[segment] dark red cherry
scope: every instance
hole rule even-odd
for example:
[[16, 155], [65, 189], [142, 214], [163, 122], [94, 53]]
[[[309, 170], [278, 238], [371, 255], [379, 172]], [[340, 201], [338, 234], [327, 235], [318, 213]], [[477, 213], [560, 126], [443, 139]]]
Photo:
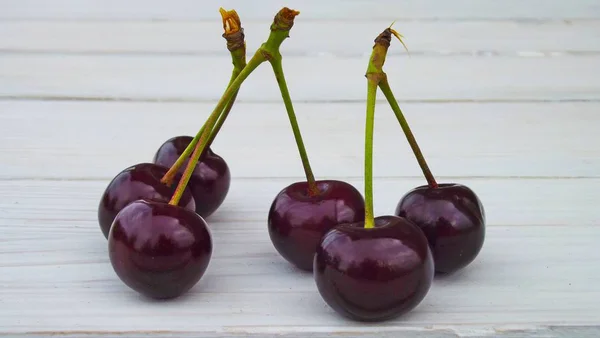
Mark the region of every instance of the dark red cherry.
[[[229, 190], [231, 178], [229, 167], [223, 158], [216, 154], [208, 147], [200, 159], [193, 172], [188, 185], [196, 203], [196, 212], [203, 217], [206, 218], [215, 212], [223, 202]], [[172, 166], [190, 143], [193, 138], [189, 136], [178, 136], [170, 139], [161, 145], [154, 157], [154, 163], [168, 167]], [[188, 162], [188, 159], [178, 172], [182, 174]]]
[[432, 283], [434, 274], [433, 259], [425, 237], [418, 227], [406, 219], [394, 216], [381, 216], [375, 218], [375, 228], [364, 229], [364, 222], [338, 226], [329, 231], [320, 242], [314, 258], [314, 276], [318, 290], [325, 302], [337, 312], [354, 320], [365, 321], [380, 321], [397, 317], [415, 308], [424, 298], [428, 292]]
[[117, 216], [109, 234], [108, 244], [110, 260], [115, 272], [124, 283], [137, 292], [152, 298], [163, 299], [177, 297], [192, 288], [201, 278], [207, 269], [212, 253], [212, 240], [206, 222], [194, 211], [160, 202], [139, 200], [129, 204]]
[[[108, 238], [108, 234], [112, 223], [118, 212], [134, 201], [141, 199], [145, 199], [168, 203], [176, 189], [176, 184], [182, 176], [180, 175], [176, 176], [175, 182], [172, 186], [168, 186], [160, 182], [161, 179], [168, 170], [168, 168], [150, 163], [141, 163], [125, 169], [118, 174], [109, 184], [102, 195], [98, 210], [98, 216], [99, 224], [104, 236]], [[195, 202], [188, 188], [186, 188], [178, 205], [187, 208], [191, 210], [195, 210]]]
[[431, 188], [427, 186], [420, 186], [408, 192], [398, 203], [395, 214], [410, 220], [422, 229], [428, 239], [434, 257], [436, 273], [451, 273], [463, 268], [472, 262], [479, 253], [483, 245], [485, 236], [485, 214], [483, 206], [475, 193], [468, 187], [458, 184], [439, 184], [437, 188]]
[[268, 214], [268, 229], [271, 240], [276, 249], [285, 259], [299, 268], [308, 271], [312, 271], [314, 254], [321, 237], [337, 224], [358, 222], [364, 220], [365, 204], [361, 193], [351, 185], [345, 182], [333, 180], [316, 181], [320, 194], [314, 197], [308, 196], [308, 182], [296, 182], [286, 187], [275, 197]]

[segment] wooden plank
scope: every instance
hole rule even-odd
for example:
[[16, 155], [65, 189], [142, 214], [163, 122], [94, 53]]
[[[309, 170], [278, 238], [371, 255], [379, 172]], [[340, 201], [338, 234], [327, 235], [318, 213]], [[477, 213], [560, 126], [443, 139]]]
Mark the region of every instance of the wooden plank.
[[[19, 97], [158, 100], [218, 100], [229, 80], [232, 62], [227, 55], [201, 57], [181, 55], [173, 56], [108, 55], [104, 56], [11, 54], [1, 56], [0, 79], [0, 97]], [[403, 57], [388, 58], [386, 68], [391, 86], [400, 100], [434, 101], [545, 100], [600, 100], [600, 78], [596, 75], [600, 69], [600, 59], [593, 56], [543, 58], [539, 57], [424, 57]], [[331, 101], [364, 100], [366, 93], [365, 71], [368, 57], [348, 58], [325, 56], [286, 57], [284, 63], [288, 85], [294, 99], [300, 101]], [[265, 65], [255, 71], [244, 83], [239, 96], [240, 101], [279, 102], [281, 98], [270, 67]], [[370, 41], [365, 47], [365, 52], [371, 49]]]
[[[598, 177], [600, 165], [600, 144], [597, 140], [597, 128], [600, 117], [597, 103], [513, 104], [402, 104], [404, 111], [434, 174], [449, 177], [488, 176], [505, 177]], [[159, 145], [170, 137], [183, 134], [194, 135], [213, 108], [214, 104], [181, 104], [105, 102], [37, 102], [1, 101], [0, 106], [0, 151], [3, 159], [0, 163], [0, 178], [110, 179], [124, 168], [139, 162], [150, 161]], [[303, 173], [283, 104], [239, 104], [235, 105], [231, 115], [214, 145], [214, 149], [226, 159], [234, 176], [239, 178], [302, 177]], [[316, 177], [362, 177], [365, 103], [348, 104], [297, 104], [296, 108], [300, 125]], [[420, 177], [421, 173], [396, 120], [386, 103], [380, 103], [376, 112], [374, 170], [376, 177]]]
[[[140, 54], [145, 53], [210, 55], [227, 56], [219, 17], [215, 16], [214, 21], [200, 22], [184, 22], [162, 21], [157, 22], [37, 21], [0, 21], [0, 52], [7, 53], [26, 52], [30, 53], [77, 54]], [[457, 22], [435, 21], [428, 22], [398, 21], [394, 27], [402, 33], [413, 57], [424, 55], [460, 55], [511, 56], [528, 55], [553, 56], [598, 53], [600, 49], [600, 21], [551, 22], [541, 23], [499, 21], [463, 21]], [[363, 57], [370, 52], [369, 48], [375, 36], [390, 23], [380, 21], [361, 22], [331, 21], [320, 22], [302, 21], [300, 16], [289, 41], [284, 44], [285, 56], [307, 56], [328, 55], [342, 57]], [[270, 20], [244, 22], [248, 53], [252, 53], [267, 37]], [[405, 53], [397, 45], [390, 50], [390, 56]]]
[[[463, 178], [455, 181], [470, 187], [477, 193], [484, 205], [489, 226], [540, 226], [544, 228], [574, 224], [581, 226], [600, 226], [600, 211], [596, 206], [600, 201], [597, 192], [600, 187], [600, 179], [517, 179]], [[96, 214], [100, 198], [109, 180], [70, 181], [56, 180], [44, 181], [32, 180], [1, 181], [0, 192], [4, 197], [0, 204], [3, 211], [0, 226], [5, 231], [16, 233], [24, 228], [41, 236], [60, 237], [71, 231], [75, 221], [83, 231], [100, 235]], [[248, 223], [266, 223], [268, 210], [277, 193], [286, 186], [303, 178], [257, 179], [234, 178], [227, 198], [221, 208], [207, 220], [219, 229], [225, 223], [243, 231]], [[376, 178], [374, 188], [375, 214], [390, 214], [394, 212], [397, 202], [409, 190], [424, 183], [421, 178]], [[339, 178], [355, 186], [359, 191], [363, 191], [363, 178]], [[3, 243], [5, 250], [19, 250], [20, 244]], [[42, 259], [52, 260], [53, 255]]]
[[[311, 277], [292, 268], [279, 257], [269, 241], [264, 221], [250, 216], [257, 201], [269, 202], [267, 191], [274, 192], [277, 184], [263, 181], [237, 181], [233, 186], [228, 208], [211, 226], [215, 247], [214, 255], [206, 275], [185, 297], [167, 302], [153, 302], [138, 296], [119, 281], [108, 262], [105, 240], [96, 228], [94, 211], [100, 182], [4, 182], [0, 187], [5, 197], [2, 202], [0, 261], [0, 298], [5, 311], [0, 318], [0, 335], [13, 336], [19, 333], [31, 336], [51, 335], [114, 335], [132, 332], [154, 336], [174, 335], [217, 336], [264, 336], [281, 334], [295, 337], [325, 334], [364, 337], [381, 337], [380, 331], [392, 336], [477, 337], [512, 337], [525, 333], [557, 337], [561, 332], [567, 336], [592, 337], [600, 332], [597, 321], [600, 314], [597, 306], [600, 256], [596, 244], [600, 231], [592, 204], [597, 205], [598, 180], [566, 181], [554, 180], [543, 183], [525, 180], [503, 181], [483, 180], [477, 188], [489, 197], [489, 225], [485, 246], [477, 260], [468, 268], [450, 277], [438, 278], [425, 300], [410, 314], [396, 320], [370, 325], [347, 321], [336, 315], [319, 297]], [[559, 196], [564, 197], [569, 206], [585, 201], [591, 206], [562, 225], [556, 225], [549, 219], [543, 223], [530, 222], [535, 215], [562, 218], [578, 211], [564, 209]], [[415, 181], [398, 180], [391, 185], [378, 179], [379, 186], [414, 185]], [[584, 189], [589, 198], [569, 199], [577, 189]], [[508, 219], [522, 222], [520, 226], [501, 225]]]
[[[477, 19], [578, 19], [595, 19], [600, 17], [600, 8], [596, 0], [545, 1], [541, 0], [506, 0], [501, 2], [490, 0], [457, 0], [450, 2], [431, 0], [379, 0], [376, 5], [367, 0], [349, 2], [340, 0], [324, 2], [317, 0], [288, 0], [285, 5], [300, 10], [303, 16], [312, 19], [375, 19], [389, 21], [403, 18], [436, 20]], [[51, 2], [40, 0], [0, 0], [0, 19], [33, 19], [120, 20], [125, 19], [148, 20], [192, 20], [213, 19], [218, 13], [218, 7], [235, 8], [245, 17], [255, 19], [270, 19], [283, 5], [280, 1], [271, 0], [261, 1], [259, 5], [245, 1], [227, 1], [213, 2], [186, 0], [178, 0], [166, 2], [159, 0], [132, 0], [128, 1], [110, 0], [99, 1], [91, 0], [55, 0]]]

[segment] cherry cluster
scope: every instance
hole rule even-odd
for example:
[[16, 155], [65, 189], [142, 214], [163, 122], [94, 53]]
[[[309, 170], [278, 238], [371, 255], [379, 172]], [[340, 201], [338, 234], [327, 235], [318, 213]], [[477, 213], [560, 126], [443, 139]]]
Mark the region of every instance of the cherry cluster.
[[[237, 12], [221, 10], [224, 34], [234, 67], [231, 79], [221, 99], [196, 136], [180, 136], [169, 139], [159, 147], [151, 163], [141, 163], [125, 169], [112, 180], [103, 193], [98, 210], [99, 225], [108, 242], [110, 260], [117, 275], [129, 287], [146, 296], [162, 299], [178, 297], [197, 284], [208, 267], [214, 247], [206, 219], [218, 209], [227, 196], [231, 181], [230, 171], [224, 159], [213, 152], [210, 147], [232, 108], [242, 82], [262, 63], [270, 62], [280, 89], [306, 176], [306, 181], [296, 182], [280, 190], [269, 208], [267, 227], [272, 244], [282, 257], [300, 269], [312, 272], [318, 291], [326, 303], [340, 314], [359, 321], [380, 321], [396, 317], [413, 309], [424, 299], [432, 284], [435, 273], [452, 273], [470, 264], [481, 250], [485, 235], [485, 211], [477, 195], [467, 186], [453, 183], [437, 184], [395, 99], [382, 68], [393, 36], [402, 41], [402, 36], [389, 27], [376, 37], [366, 74], [368, 85], [365, 133], [365, 197], [349, 183], [337, 180], [315, 180], [302, 139], [285, 79], [279, 47], [288, 36], [298, 11], [284, 8], [276, 14], [269, 37], [247, 63], [243, 28]], [[393, 110], [423, 172], [428, 184], [417, 187], [402, 196], [393, 215], [377, 216], [373, 214], [372, 168], [373, 131], [376, 93], [379, 87]]]

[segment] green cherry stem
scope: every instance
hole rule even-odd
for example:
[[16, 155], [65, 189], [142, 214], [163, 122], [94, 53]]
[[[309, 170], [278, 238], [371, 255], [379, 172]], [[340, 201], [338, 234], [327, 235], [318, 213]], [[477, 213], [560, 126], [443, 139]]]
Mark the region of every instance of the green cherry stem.
[[391, 39], [391, 33], [387, 29], [377, 37], [370, 57], [366, 73], [367, 83], [367, 93], [366, 120], [365, 126], [364, 177], [365, 203], [365, 223], [364, 228], [374, 228], [375, 224], [374, 218], [373, 203], [373, 141], [374, 119], [376, 100], [377, 87], [385, 74], [382, 69]]
[[[190, 142], [186, 148], [161, 179], [162, 183], [170, 185], [172, 182], [176, 174], [190, 156], [193, 156], [193, 152], [196, 148], [205, 129], [209, 121], [206, 121], [198, 132]], [[223, 124], [233, 105], [237, 96], [238, 91], [234, 91], [232, 98], [227, 104], [226, 108], [220, 116], [208, 138], [206, 149], [211, 145], [219, 130]], [[232, 74], [232, 78], [227, 88], [232, 84], [235, 78]], [[237, 76], [236, 72], [234, 69], [234, 75]]]
[[377, 76], [373, 76], [367, 75], [368, 82], [366, 116], [365, 131], [365, 158], [364, 167], [365, 201], [365, 228], [373, 228], [375, 225], [373, 207], [373, 137], [374, 125], [374, 117], [376, 100], [377, 86], [378, 81]]
[[387, 78], [385, 78], [379, 82], [379, 87], [382, 91], [396, 116], [399, 123], [415, 156], [419, 165], [421, 168], [430, 188], [437, 188], [438, 185], [433, 175], [430, 170], [424, 157], [408, 124], [390, 88]]
[[280, 55], [268, 60], [271, 64], [280, 89], [281, 93], [286, 109], [300, 156], [308, 184], [308, 190], [309, 196], [316, 196], [319, 194], [319, 190], [316, 184], [314, 176], [302, 138], [288, 89], [283, 71], [281, 57]]
[[[220, 13], [222, 17], [224, 33], [223, 36], [227, 42], [227, 47], [230, 52], [233, 65], [232, 75], [227, 86], [228, 89], [237, 77], [246, 66], [246, 54], [245, 37], [243, 29], [241, 26], [241, 21], [235, 10], [227, 11], [220, 7]], [[176, 174], [190, 156], [198, 143], [206, 125], [205, 123], [176, 161], [171, 167], [161, 180], [162, 183], [171, 185]], [[208, 139], [206, 149], [212, 144], [230, 112], [236, 100], [239, 89], [235, 91], [216, 124], [212, 130]]]
[[200, 134], [200, 138], [194, 148], [193, 152], [189, 161], [185, 169], [173, 195], [169, 203], [171, 205], [178, 205], [179, 202], [188, 183], [190, 179], [194, 169], [198, 162], [202, 152], [203, 152], [207, 144], [206, 140], [208, 139], [211, 130], [216, 122], [219, 115], [219, 110], [214, 109], [216, 110], [210, 115], [203, 128]]
[[261, 45], [259, 50], [271, 65], [280, 90], [293, 132], [295, 140], [301, 159], [308, 185], [308, 192], [309, 196], [315, 196], [319, 194], [318, 190], [301, 134], [285, 78], [282, 63], [282, 56], [279, 50], [282, 43], [285, 39], [289, 37], [289, 32], [293, 26], [295, 17], [300, 13], [297, 11], [284, 8], [275, 18], [271, 28], [271, 33], [267, 41]]
[[[241, 21], [236, 11], [234, 10], [227, 11], [221, 8], [219, 10], [223, 20], [223, 27], [224, 31], [223, 38], [225, 38], [227, 42], [227, 47], [230, 52], [233, 65], [233, 72], [228, 86], [228, 88], [246, 66], [246, 49], [244, 29], [241, 26]], [[221, 129], [228, 116], [237, 97], [239, 90], [236, 91], [231, 100], [226, 107], [224, 113], [220, 116], [216, 125], [212, 131], [208, 142], [208, 146], [212, 145], [215, 138]]]
[[[234, 92], [232, 99], [228, 103], [224, 111], [220, 116], [213, 130], [212, 130], [208, 140], [208, 147], [211, 145], [222, 127], [228, 116], [234, 104], [238, 94], [239, 90]], [[231, 80], [228, 86], [230, 86], [239, 74], [243, 68], [239, 69], [235, 68], [233, 72]]]
[[375, 39], [375, 44], [367, 73], [379, 74], [379, 78], [376, 83], [382, 91], [396, 116], [399, 123], [423, 173], [428, 183], [429, 187], [437, 189], [438, 185], [427, 164], [412, 132], [391, 90], [385, 73], [382, 68], [385, 62], [386, 57], [393, 35], [399, 40], [407, 51], [408, 50], [402, 39], [402, 35], [388, 27]]
[[[238, 90], [243, 82], [264, 60], [260, 53], [257, 53], [248, 63], [247, 65], [231, 84], [227, 89], [217, 104], [217, 105], [199, 132], [200, 136], [190, 160], [187, 165], [185, 170], [173, 196], [169, 203], [173, 205], [177, 204], [182, 195], [200, 156], [206, 147], [210, 132], [214, 127], [218, 118], [228, 102], [229, 102]], [[163, 179], [166, 177], [173, 168], [172, 166]]]
[[[244, 68], [235, 79], [228, 87], [220, 99], [210, 116], [196, 136], [198, 139], [197, 143], [194, 147], [193, 153], [177, 186], [174, 195], [169, 203], [173, 205], [177, 205], [186, 187], [194, 168], [207, 145], [210, 132], [208, 132], [213, 130], [217, 120], [230, 100], [235, 96], [242, 84], [246, 79], [259, 65], [268, 60], [269, 53], [264, 51], [274, 47], [278, 48], [288, 35], [289, 31], [293, 25], [294, 17], [300, 13], [285, 7], [277, 13], [271, 26], [271, 32], [268, 39], [256, 52]], [[172, 166], [162, 179], [162, 183], [171, 183], [178, 169]], [[184, 158], [183, 153], [179, 159]]]

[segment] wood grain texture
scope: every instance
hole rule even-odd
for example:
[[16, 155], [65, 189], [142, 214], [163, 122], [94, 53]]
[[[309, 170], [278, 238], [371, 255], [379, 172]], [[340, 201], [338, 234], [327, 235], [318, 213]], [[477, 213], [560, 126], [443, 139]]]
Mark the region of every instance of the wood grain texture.
[[[163, 330], [175, 335], [180, 331], [219, 336], [247, 334], [259, 336], [284, 332], [291, 335], [330, 333], [354, 336], [373, 336], [382, 331], [390, 335], [402, 333], [415, 337], [428, 333], [442, 337], [479, 335], [493, 337], [525, 332], [535, 327], [553, 337], [552, 325], [567, 324], [576, 332], [578, 326], [596, 325], [600, 276], [594, 267], [600, 264], [600, 257], [595, 244], [600, 232], [597, 214], [562, 209], [564, 203], [554, 198], [541, 200], [539, 192], [542, 186], [550, 186], [545, 195], [561, 196], [580, 195], [573, 203], [597, 203], [598, 180], [584, 180], [571, 184], [558, 180], [545, 184], [532, 180], [509, 182], [487, 180], [478, 185], [476, 180], [467, 181], [488, 199], [489, 213], [486, 243], [479, 259], [467, 269], [453, 276], [437, 279], [429, 294], [417, 309], [401, 319], [372, 325], [359, 324], [342, 319], [326, 306], [318, 295], [311, 277], [292, 268], [277, 255], [269, 241], [265, 226], [266, 213], [259, 211], [286, 180], [269, 181], [235, 180], [224, 209], [209, 220], [215, 244], [214, 255], [206, 275], [190, 293], [176, 301], [154, 302], [138, 296], [122, 284], [112, 271], [106, 252], [106, 242], [97, 228], [95, 217], [97, 197], [105, 182], [44, 182], [34, 181], [4, 182], [1, 186], [3, 216], [0, 221], [3, 236], [0, 251], [0, 298], [6, 311], [0, 317], [0, 332], [7, 335], [26, 332], [87, 332], [97, 335], [137, 330], [160, 337]], [[379, 182], [376, 195], [389, 202], [392, 188], [405, 189], [419, 183], [416, 179]], [[561, 225], [554, 222], [562, 217], [566, 222]], [[587, 195], [570, 191], [578, 188]], [[519, 200], [502, 198], [517, 195]], [[597, 333], [598, 329], [590, 329], [589, 334]], [[570, 218], [565, 212], [579, 215]], [[547, 219], [534, 218], [546, 214]]]
[[480, 19], [527, 19], [531, 20], [556, 19], [596, 19], [600, 17], [600, 7], [595, 0], [547, 1], [541, 0], [507, 0], [499, 2], [492, 0], [457, 0], [450, 2], [431, 0], [380, 0], [376, 1], [360, 0], [346, 1], [340, 0], [328, 1], [326, 6], [320, 0], [289, 0], [283, 4], [279, 1], [271, 0], [261, 0], [259, 6], [247, 1], [204, 1], [182, 0], [169, 1], [153, 0], [132, 0], [125, 2], [117, 0], [55, 0], [51, 2], [40, 0], [0, 0], [0, 19], [32, 19], [119, 20], [126, 19], [149, 20], [193, 20], [212, 19], [220, 6], [230, 9], [234, 8], [247, 18], [258, 19], [271, 19], [282, 6], [286, 6], [300, 10], [305, 17], [320, 20], [352, 18], [356, 20], [375, 19], [391, 21], [402, 18], [435, 20]]
[[[231, 62], [228, 57], [163, 56], [113, 55], [100, 56], [11, 54], [0, 56], [0, 97], [18, 97], [158, 100], [176, 101], [185, 100], [217, 100], [221, 97], [231, 72]], [[600, 58], [592, 56], [584, 56], [569, 58], [525, 58], [419, 57], [405, 57], [389, 58], [385, 66], [391, 86], [399, 100], [428, 101], [550, 100], [600, 100]], [[284, 59], [285, 72], [292, 98], [298, 101], [365, 101], [366, 81], [364, 77], [368, 56], [359, 58], [316, 57], [288, 57]], [[241, 102], [280, 102], [281, 98], [270, 66], [266, 64], [254, 71], [243, 84], [238, 97]], [[372, 46], [370, 42], [364, 46], [367, 52]]]
[[[596, 192], [600, 189], [600, 179], [517, 179], [463, 178], [455, 181], [471, 187], [484, 203], [489, 226], [539, 226], [543, 229], [547, 227], [574, 225], [583, 226], [600, 226], [600, 210], [594, 207], [600, 202]], [[60, 236], [70, 232], [74, 221], [82, 226], [81, 230], [99, 234], [96, 211], [102, 194], [110, 180], [69, 181], [57, 180], [38, 181], [26, 180], [1, 181], [0, 191], [4, 197], [0, 205], [3, 210], [1, 223], [4, 231], [18, 235], [25, 228], [45, 236]], [[212, 224], [226, 223], [243, 230], [247, 223], [266, 223], [267, 213], [275, 196], [286, 186], [303, 178], [242, 179], [234, 178], [228, 198], [217, 212], [207, 220]], [[423, 179], [411, 178], [378, 178], [374, 184], [376, 214], [392, 214], [400, 198], [411, 189], [423, 184]], [[359, 191], [363, 192], [363, 180], [356, 178], [338, 178], [355, 186]], [[18, 244], [4, 243], [4, 249], [20, 251]], [[36, 224], [36, 220], [41, 220], [43, 224]]]
[[[597, 130], [600, 119], [597, 103], [520, 104], [472, 104], [406, 104], [402, 106], [434, 174], [444, 177], [599, 177], [600, 153]], [[184, 104], [108, 102], [37, 102], [5, 101], [0, 103], [0, 147], [5, 160], [0, 163], [0, 178], [14, 178], [109, 179], [128, 166], [141, 162], [151, 161], [155, 151], [164, 141], [176, 135], [194, 135], [213, 108], [214, 104]], [[239, 104], [235, 106], [214, 145], [214, 150], [227, 160], [233, 176], [253, 178], [276, 177], [301, 177], [303, 173], [283, 104]], [[365, 105], [361, 103], [347, 104], [296, 104], [298, 119], [315, 174], [319, 177], [362, 177]], [[389, 106], [384, 101], [376, 111], [374, 173], [378, 177], [421, 177], [420, 170]]]
[[[196, 22], [158, 21], [118, 21], [114, 22], [92, 21], [0, 21], [0, 53], [74, 54], [87, 55], [100, 54], [147, 54], [217, 56], [226, 59], [225, 40], [221, 37], [222, 29], [219, 13], [215, 13], [213, 20]], [[583, 55], [600, 53], [600, 21], [557, 21], [543, 22], [501, 21], [463, 21], [453, 22], [441, 21], [421, 22], [398, 20], [393, 27], [402, 33], [413, 57], [454, 55], [471, 56], [518, 56], [558, 57], [566, 55]], [[291, 34], [291, 39], [282, 46], [286, 56], [311, 56], [364, 57], [369, 55], [372, 43], [376, 35], [389, 25], [388, 21], [378, 20], [364, 22], [356, 21], [308, 21], [299, 16]], [[267, 38], [271, 20], [246, 21], [242, 15], [248, 49], [251, 54]], [[388, 54], [393, 56], [406, 54], [395, 41]]]
[[[600, 336], [600, 252], [596, 241], [600, 234], [600, 143], [598, 135], [600, 100], [600, 3], [596, 0], [551, 1], [547, 0], [332, 0], [289, 0], [285, 5], [302, 10], [290, 38], [282, 47], [285, 71], [316, 178], [343, 179], [363, 191], [363, 147], [366, 82], [363, 76], [375, 35], [392, 22], [407, 38], [411, 58], [394, 42], [386, 66], [391, 84], [437, 179], [467, 184], [479, 194], [486, 208], [488, 228], [484, 250], [473, 264], [456, 275], [438, 279], [416, 311], [390, 322], [367, 324], [351, 322], [335, 314], [321, 299], [310, 275], [296, 271], [275, 252], [266, 232], [267, 211], [274, 196], [286, 185], [302, 179], [303, 174], [279, 92], [268, 65], [260, 68], [244, 85], [231, 116], [213, 148], [227, 159], [233, 175], [232, 188], [222, 208], [209, 219], [216, 250], [206, 275], [191, 292], [176, 300], [158, 303], [139, 296], [118, 280], [108, 260], [106, 243], [97, 226], [96, 213], [100, 195], [110, 179], [126, 166], [151, 160], [156, 148], [171, 136], [195, 133], [221, 96], [232, 68], [221, 35], [218, 7], [238, 9], [246, 28], [249, 54], [266, 38], [271, 17], [284, 5], [280, 1], [106, 0], [0, 0], [0, 289], [0, 337], [251, 337], [322, 338], [327, 337], [488, 338], [495, 337], [594, 338]], [[380, 94], [375, 126], [375, 213], [390, 214], [401, 195], [425, 182], [391, 111]]]

